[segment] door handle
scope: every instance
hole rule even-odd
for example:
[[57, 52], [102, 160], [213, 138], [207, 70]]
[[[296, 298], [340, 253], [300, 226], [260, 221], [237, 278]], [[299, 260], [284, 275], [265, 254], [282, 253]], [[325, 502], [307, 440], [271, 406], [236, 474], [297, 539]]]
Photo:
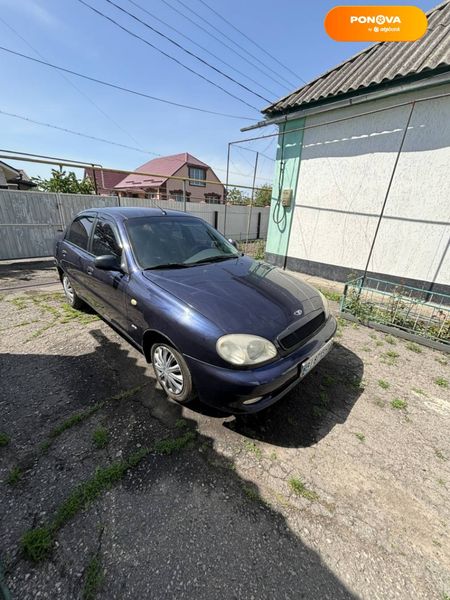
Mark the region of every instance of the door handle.
[[93, 273], [93, 268], [91, 267], [87, 267], [86, 272], [89, 276], [90, 275]]

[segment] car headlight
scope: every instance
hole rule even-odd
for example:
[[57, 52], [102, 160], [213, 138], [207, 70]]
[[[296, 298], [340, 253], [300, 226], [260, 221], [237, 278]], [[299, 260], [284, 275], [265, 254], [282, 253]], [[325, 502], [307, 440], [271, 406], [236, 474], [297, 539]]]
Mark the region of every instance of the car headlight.
[[247, 334], [230, 334], [220, 337], [216, 344], [216, 348], [219, 355], [225, 360], [235, 365], [249, 365], [261, 363], [271, 359], [275, 357], [277, 353], [275, 346], [269, 341], [261, 337]]
[[330, 314], [329, 310], [329, 306], [328, 301], [323, 294], [319, 291], [319, 294], [321, 298], [323, 304], [325, 316], [326, 321], [327, 320]]

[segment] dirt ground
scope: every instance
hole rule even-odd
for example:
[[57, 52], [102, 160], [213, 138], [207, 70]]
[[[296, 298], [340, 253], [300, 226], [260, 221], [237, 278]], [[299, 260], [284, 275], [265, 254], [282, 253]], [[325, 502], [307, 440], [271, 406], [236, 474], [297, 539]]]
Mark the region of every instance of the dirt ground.
[[[4, 580], [14, 599], [148, 599], [152, 598], [249, 599], [339, 599], [343, 598], [448, 600], [450, 592], [450, 366], [450, 356], [341, 320], [334, 349], [303, 382], [278, 404], [254, 416], [221, 415], [199, 404], [185, 409], [165, 399], [143, 357], [95, 315], [70, 311], [54, 288], [15, 289], [40, 280], [30, 268], [0, 269], [0, 298], [0, 499], [0, 559], [5, 573]], [[43, 560], [33, 563], [22, 540], [25, 533], [40, 527], [52, 537]], [[55, 277], [49, 266], [42, 279]]]

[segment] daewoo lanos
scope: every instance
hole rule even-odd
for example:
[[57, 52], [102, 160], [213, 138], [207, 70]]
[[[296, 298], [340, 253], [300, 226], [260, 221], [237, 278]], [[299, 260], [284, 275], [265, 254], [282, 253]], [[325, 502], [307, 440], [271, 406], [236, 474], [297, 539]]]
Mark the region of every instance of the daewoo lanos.
[[182, 212], [148, 208], [119, 208], [89, 209], [77, 215], [55, 246], [56, 264], [68, 303], [76, 309], [86, 303], [142, 352], [153, 365], [156, 376], [167, 396], [184, 404], [197, 395], [202, 402], [231, 413], [256, 412], [276, 402], [299, 382], [331, 349], [336, 328], [335, 319], [329, 314], [327, 302], [319, 291], [278, 269], [244, 255], [228, 240], [203, 220]]

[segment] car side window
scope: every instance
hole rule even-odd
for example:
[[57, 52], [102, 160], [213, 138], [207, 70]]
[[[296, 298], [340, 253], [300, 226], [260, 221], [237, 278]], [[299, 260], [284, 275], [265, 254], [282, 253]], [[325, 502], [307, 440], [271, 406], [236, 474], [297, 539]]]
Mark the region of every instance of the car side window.
[[82, 249], [86, 250], [88, 249], [89, 237], [93, 226], [94, 220], [94, 216], [82, 216], [76, 218], [72, 223], [66, 235], [66, 240], [67, 240]]
[[122, 251], [115, 233], [110, 223], [104, 220], [98, 219], [93, 236], [92, 249], [92, 253], [96, 256], [109, 255], [113, 255], [120, 259]]

